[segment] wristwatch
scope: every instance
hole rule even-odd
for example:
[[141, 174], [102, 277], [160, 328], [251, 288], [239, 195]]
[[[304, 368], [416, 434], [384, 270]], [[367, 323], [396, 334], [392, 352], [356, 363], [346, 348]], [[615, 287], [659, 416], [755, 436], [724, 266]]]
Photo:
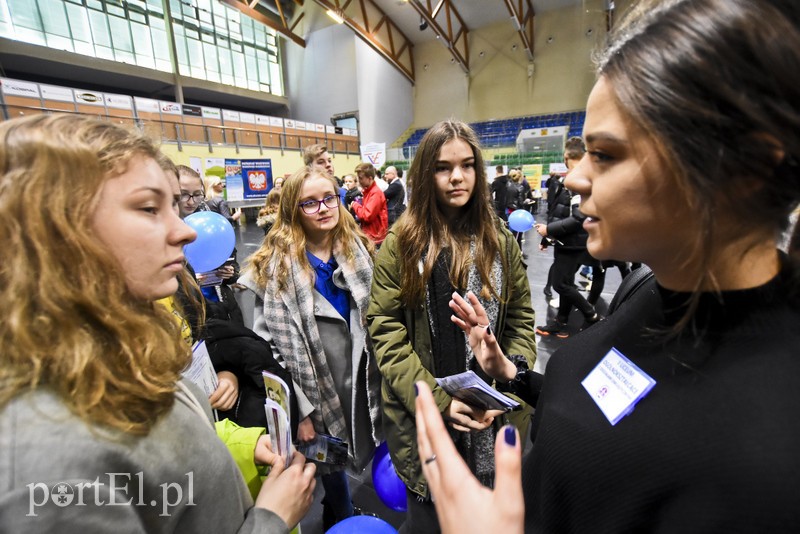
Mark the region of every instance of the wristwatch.
[[520, 390], [527, 388], [527, 379], [526, 377], [529, 370], [527, 359], [523, 355], [517, 354], [506, 356], [515, 366], [517, 371], [513, 379], [507, 382], [497, 381], [497, 389], [500, 391], [515, 394]]

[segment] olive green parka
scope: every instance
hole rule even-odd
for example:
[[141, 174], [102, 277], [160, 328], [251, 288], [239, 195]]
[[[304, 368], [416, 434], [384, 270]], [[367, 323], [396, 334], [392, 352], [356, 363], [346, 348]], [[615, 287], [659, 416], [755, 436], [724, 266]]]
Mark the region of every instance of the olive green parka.
[[[426, 306], [406, 310], [400, 300], [402, 251], [397, 251], [397, 235], [391, 230], [376, 257], [370, 303], [367, 314], [367, 322], [379, 368], [383, 378], [382, 389], [383, 428], [394, 467], [408, 488], [423, 497], [429, 497], [427, 484], [423, 476], [417, 450], [414, 383], [421, 380], [430, 386], [439, 409], [444, 412], [452, 398], [435, 383], [428, 310]], [[496, 324], [493, 328], [505, 355], [524, 354], [532, 369], [536, 355], [536, 346], [534, 332], [534, 313], [531, 306], [530, 288], [520, 250], [509, 231], [498, 222], [498, 234], [501, 253], [507, 266], [503, 276], [500, 307]], [[512, 420], [518, 427], [525, 426], [530, 417], [530, 408], [526, 406], [522, 412], [513, 412]]]

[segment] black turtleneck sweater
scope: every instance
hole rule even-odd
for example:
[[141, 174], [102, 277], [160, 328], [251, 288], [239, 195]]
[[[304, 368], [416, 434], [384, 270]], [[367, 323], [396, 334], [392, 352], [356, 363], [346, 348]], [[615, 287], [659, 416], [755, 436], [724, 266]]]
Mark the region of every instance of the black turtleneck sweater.
[[[526, 510], [526, 532], [800, 532], [800, 298], [787, 267], [768, 284], [754, 289], [703, 295], [694, 320], [676, 338], [663, 335], [684, 313], [687, 295], [656, 287], [638, 292], [611, 317], [574, 338], [551, 358], [534, 419], [534, 447], [522, 466]], [[580, 383], [613, 346], [658, 382], [654, 389], [613, 427]]]

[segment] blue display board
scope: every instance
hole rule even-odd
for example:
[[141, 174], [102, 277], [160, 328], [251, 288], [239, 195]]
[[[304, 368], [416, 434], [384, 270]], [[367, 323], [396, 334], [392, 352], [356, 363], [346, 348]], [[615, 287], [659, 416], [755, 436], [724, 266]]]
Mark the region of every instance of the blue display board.
[[264, 199], [273, 186], [271, 159], [257, 159], [255, 160], [241, 160], [241, 177], [243, 188], [243, 196], [245, 200], [254, 199]]

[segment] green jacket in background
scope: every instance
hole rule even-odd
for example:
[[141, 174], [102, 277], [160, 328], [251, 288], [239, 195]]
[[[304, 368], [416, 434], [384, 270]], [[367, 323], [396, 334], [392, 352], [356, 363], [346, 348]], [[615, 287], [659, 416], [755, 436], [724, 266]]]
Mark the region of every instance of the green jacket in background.
[[[401, 283], [401, 256], [405, 251], [397, 251], [397, 236], [391, 229], [376, 258], [370, 304], [368, 309], [367, 320], [379, 368], [383, 377], [382, 394], [383, 428], [393, 464], [408, 488], [424, 497], [428, 497], [428, 488], [423, 476], [417, 450], [414, 383], [421, 380], [430, 386], [439, 409], [443, 412], [450, 403], [451, 397], [437, 386], [432, 372], [433, 359], [427, 306], [411, 310], [402, 307], [399, 296]], [[531, 369], [535, 360], [534, 313], [531, 306], [530, 288], [520, 250], [509, 231], [498, 224], [500, 251], [508, 267], [504, 273], [500, 307], [494, 331], [506, 355], [523, 354], [528, 360]], [[530, 419], [531, 409], [525, 406], [523, 411], [513, 412], [511, 418], [523, 431]]]

